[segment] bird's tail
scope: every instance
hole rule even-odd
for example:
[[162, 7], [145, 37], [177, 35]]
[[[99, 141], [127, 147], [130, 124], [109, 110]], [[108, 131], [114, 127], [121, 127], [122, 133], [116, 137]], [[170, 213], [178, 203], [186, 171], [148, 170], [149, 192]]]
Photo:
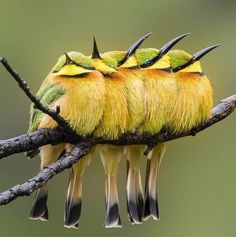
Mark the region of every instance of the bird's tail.
[[[30, 213], [30, 217], [28, 218], [35, 220], [44, 220], [42, 221], [48, 220], [48, 209], [47, 205], [48, 193], [48, 183], [46, 183], [42, 185], [42, 186], [37, 192], [36, 197], [34, 201], [33, 206]], [[41, 170], [46, 166], [55, 161], [56, 161], [61, 154], [64, 150], [65, 146], [64, 144], [60, 144], [55, 146], [49, 145], [48, 145], [41, 147], [40, 151], [41, 161]]]
[[119, 203], [117, 185], [117, 178], [116, 180], [119, 165], [120, 161], [124, 154], [124, 148], [110, 145], [101, 145], [99, 151], [100, 149], [100, 153], [105, 172], [105, 201], [106, 209], [105, 220], [104, 224], [106, 228], [116, 228], [121, 227], [121, 221], [119, 211]]
[[144, 218], [145, 220], [152, 216], [154, 220], [159, 220], [159, 210], [158, 201], [157, 190], [158, 192], [157, 181], [159, 172], [160, 164], [165, 152], [165, 147], [164, 143], [161, 143], [156, 146], [151, 152], [148, 158], [146, 170], [145, 191], [145, 199]]
[[127, 159], [127, 179], [126, 188], [127, 204], [127, 208], [130, 220], [133, 224], [141, 224], [142, 222], [144, 208], [143, 193], [140, 170], [140, 159], [144, 151], [145, 147], [146, 146], [138, 145], [127, 146], [125, 151]]
[[65, 205], [64, 224], [65, 227], [72, 228], [77, 228], [79, 224], [79, 220], [81, 215], [82, 193], [82, 177], [77, 175], [73, 169], [71, 169], [70, 174], [69, 183], [68, 187], [66, 200]]
[[47, 206], [48, 190], [48, 183], [45, 183], [38, 191], [36, 195], [36, 197], [34, 201], [33, 206], [30, 213], [30, 219], [36, 220], [40, 220], [44, 221], [48, 220], [48, 210]]
[[119, 211], [119, 204], [117, 186], [116, 176], [107, 175], [105, 177], [105, 201], [106, 207], [105, 222], [104, 224], [106, 228], [114, 228], [121, 227], [121, 221]]
[[64, 221], [64, 226], [68, 228], [78, 228], [79, 224], [79, 220], [81, 215], [82, 195], [82, 186], [83, 178], [85, 171], [86, 168], [90, 163], [92, 156], [91, 152], [90, 154], [89, 154], [85, 156], [80, 160], [71, 168], [67, 193], [65, 204]]

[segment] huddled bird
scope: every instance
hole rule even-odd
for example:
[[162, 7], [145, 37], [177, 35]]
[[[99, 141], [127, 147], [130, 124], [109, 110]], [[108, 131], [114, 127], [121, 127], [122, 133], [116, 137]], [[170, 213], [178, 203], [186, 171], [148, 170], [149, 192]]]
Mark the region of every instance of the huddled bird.
[[[108, 65], [114, 63], [114, 59], [109, 56], [102, 58], [99, 53], [96, 42], [94, 37], [94, 44], [92, 58], [94, 68], [103, 74], [105, 83], [105, 99], [103, 116], [94, 132], [94, 136], [107, 138], [108, 139], [117, 139], [123, 134], [124, 134], [128, 117], [127, 98], [127, 93], [125, 85], [125, 79], [123, 75]], [[104, 224], [106, 228], [110, 228], [121, 227], [121, 223], [119, 209], [119, 202], [117, 186], [117, 175], [120, 162], [125, 148], [111, 145], [99, 145], [98, 149], [100, 154], [105, 173], [105, 199], [106, 211]]]
[[[192, 55], [182, 50], [171, 50], [174, 46], [189, 34], [183, 34], [171, 40], [162, 46], [160, 50], [152, 48], [138, 49], [141, 44], [152, 34], [150, 33], [139, 38], [125, 51], [115, 51], [100, 53], [94, 37], [92, 55], [86, 56], [78, 52], [64, 53], [50, 72], [42, 84], [37, 94], [40, 101], [51, 109], [60, 108], [60, 114], [68, 123], [73, 131], [82, 136], [91, 136], [111, 140], [118, 139], [126, 134], [135, 133], [153, 135], [165, 130], [169, 133], [176, 134], [189, 130], [210, 118], [213, 103], [212, 98], [213, 90], [207, 76], [203, 73], [199, 59], [219, 45], [214, 45], [201, 50]], [[165, 143], [155, 144], [151, 152], [147, 155], [145, 185], [143, 190], [141, 175], [141, 160], [145, 158], [143, 154], [147, 148], [146, 144], [119, 146], [107, 144], [100, 144], [93, 147], [92, 151], [77, 162], [70, 170], [69, 181], [65, 204], [64, 226], [70, 228], [78, 228], [81, 213], [83, 176], [96, 151], [100, 154], [101, 159], [105, 174], [105, 220], [104, 224], [106, 228], [114, 228], [122, 226], [120, 215], [117, 182], [118, 171], [121, 160], [125, 158], [127, 163], [126, 192], [128, 216], [132, 224], [140, 224], [151, 216], [154, 220], [159, 220], [158, 184], [160, 165], [165, 152]], [[62, 143], [57, 145], [46, 145], [40, 148], [41, 169], [55, 161], [63, 154], [70, 151], [74, 145]], [[48, 183], [44, 183], [37, 193], [30, 215], [32, 219], [48, 220], [47, 200], [48, 196]], [[29, 132], [42, 128], [53, 128], [59, 125], [50, 117], [32, 106], [30, 112], [30, 121]], [[36, 155], [38, 151], [30, 151], [27, 156], [32, 157]]]
[[[60, 105], [60, 114], [70, 125], [72, 129], [82, 136], [90, 135], [98, 125], [103, 115], [103, 110], [105, 99], [105, 85], [103, 77], [100, 72], [93, 70], [90, 59], [79, 53], [75, 52], [71, 52], [60, 57], [58, 61], [44, 81], [37, 94], [41, 102], [45, 104], [50, 108], [54, 109]], [[88, 164], [90, 159], [90, 153], [85, 158], [74, 165], [71, 171], [65, 207], [65, 218], [64, 223], [66, 227], [77, 227], [80, 215], [82, 186], [82, 178], [85, 168]], [[45, 183], [38, 192], [30, 214], [30, 218], [35, 219], [48, 220], [48, 214], [47, 202], [48, 192], [48, 183]], [[40, 148], [41, 165], [41, 169], [58, 159], [61, 153], [65, 150], [71, 149], [70, 145], [66, 144], [60, 144], [58, 145], [47, 145]], [[32, 105], [30, 115], [31, 115], [29, 131], [33, 131], [39, 128], [52, 128], [57, 126], [56, 122], [49, 116], [36, 109]]]

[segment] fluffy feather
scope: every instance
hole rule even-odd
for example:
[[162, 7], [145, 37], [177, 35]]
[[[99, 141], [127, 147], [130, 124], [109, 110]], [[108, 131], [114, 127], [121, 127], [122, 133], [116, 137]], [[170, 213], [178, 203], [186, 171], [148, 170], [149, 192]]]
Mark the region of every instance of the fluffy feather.
[[[170, 121], [169, 129], [176, 133], [188, 130], [210, 118], [211, 114], [211, 110], [213, 105], [213, 90], [209, 81], [205, 74], [202, 71], [201, 65], [199, 61], [198, 61], [184, 69], [180, 71], [175, 73], [176, 81], [178, 85], [178, 94]], [[177, 66], [186, 63], [192, 56], [183, 51], [179, 50], [173, 50], [168, 53], [171, 59], [171, 64], [174, 69]]]

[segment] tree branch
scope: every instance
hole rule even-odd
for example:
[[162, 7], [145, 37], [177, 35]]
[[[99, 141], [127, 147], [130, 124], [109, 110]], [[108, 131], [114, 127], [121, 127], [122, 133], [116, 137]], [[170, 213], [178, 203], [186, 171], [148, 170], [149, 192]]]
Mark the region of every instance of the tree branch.
[[189, 131], [177, 134], [172, 134], [165, 131], [152, 135], [148, 134], [141, 134], [137, 133], [131, 134], [126, 134], [117, 140], [108, 140], [101, 138], [94, 138], [90, 137], [84, 138], [80, 136], [75, 134], [70, 130], [66, 131], [59, 127], [52, 129], [40, 129], [34, 132], [28, 134], [24, 134], [13, 138], [4, 140], [0, 140], [0, 159], [8, 156], [12, 154], [24, 152], [39, 148], [44, 145], [51, 144], [55, 145], [63, 142], [67, 142], [73, 144], [77, 144], [81, 142], [88, 142], [92, 144], [106, 144], [121, 145], [144, 144], [151, 145], [176, 139], [187, 136], [192, 136], [222, 120], [231, 114], [236, 108], [236, 95], [233, 95], [220, 101], [220, 102], [217, 106], [213, 108], [212, 112], [212, 116], [209, 120], [202, 124], [196, 127]]
[[161, 142], [165, 142], [187, 136], [194, 135], [203, 130], [224, 119], [234, 111], [236, 107], [236, 95], [233, 95], [222, 100], [212, 111], [212, 117], [204, 123], [194, 128], [189, 131], [177, 134], [173, 134], [167, 131], [162, 131], [155, 135], [137, 133], [131, 134], [125, 134], [117, 140], [108, 140], [101, 138], [85, 137], [85, 138], [75, 134], [70, 128], [69, 124], [59, 115], [60, 111], [59, 107], [53, 110], [42, 104], [38, 98], [32, 94], [27, 84], [19, 75], [8, 63], [6, 59], [0, 57], [0, 61], [5, 68], [16, 81], [30, 100], [34, 103], [35, 107], [51, 117], [57, 122], [59, 126], [53, 129], [41, 129], [31, 133], [5, 140], [0, 140], [0, 159], [16, 153], [24, 152], [36, 149], [44, 145], [50, 144], [55, 145], [64, 142], [74, 144], [76, 144], [72, 151], [63, 155], [55, 162], [46, 167], [35, 176], [24, 183], [13, 187], [0, 194], [0, 205], [6, 204], [21, 196], [30, 195], [35, 190], [39, 188], [50, 179], [57, 174], [70, 167], [90, 151], [91, 147], [97, 144], [129, 145], [136, 144], [146, 144], [148, 147], [145, 152], [146, 156], [154, 146]]
[[12, 154], [31, 150], [47, 144], [58, 144], [62, 142], [66, 142], [74, 144], [77, 144], [73, 150], [69, 153], [64, 154], [59, 160], [46, 167], [34, 177], [22, 184], [13, 187], [0, 194], [0, 205], [7, 204], [18, 197], [28, 195], [42, 186], [42, 184], [46, 182], [57, 174], [70, 167], [90, 151], [91, 147], [97, 144], [129, 145], [136, 144], [146, 144], [150, 147], [152, 147], [158, 143], [172, 140], [188, 136], [192, 136], [222, 120], [231, 114], [236, 108], [236, 95], [233, 95], [222, 100], [212, 111], [212, 117], [207, 121], [189, 131], [178, 134], [172, 134], [165, 131], [153, 135], [136, 133], [134, 134], [126, 134], [117, 140], [106, 140], [102, 138], [93, 138], [91, 137], [83, 138], [71, 132], [66, 132], [59, 127], [54, 129], [42, 129], [32, 133], [26, 134], [10, 139], [0, 141], [0, 158], [8, 156]]
[[88, 144], [86, 143], [80, 143], [71, 150], [71, 152], [67, 153], [66, 153], [55, 162], [46, 167], [40, 172], [35, 176], [24, 183], [20, 185], [17, 185], [6, 191], [0, 194], [0, 205], [3, 205], [8, 203], [12, 201], [17, 198], [17, 197], [30, 195], [33, 191], [41, 187], [43, 183], [47, 182], [50, 179], [57, 174], [61, 172], [67, 168], [69, 168], [83, 156], [88, 153], [90, 148]]

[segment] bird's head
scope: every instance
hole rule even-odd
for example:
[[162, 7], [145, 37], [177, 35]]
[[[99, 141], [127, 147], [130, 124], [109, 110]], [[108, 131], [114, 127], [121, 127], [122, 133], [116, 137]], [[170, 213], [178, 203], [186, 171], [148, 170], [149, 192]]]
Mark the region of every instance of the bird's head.
[[168, 54], [170, 57], [170, 61], [173, 72], [177, 73], [180, 72], [185, 72], [202, 73], [202, 70], [201, 65], [199, 60], [208, 53], [220, 45], [214, 45], [209, 47], [208, 47], [201, 50], [194, 54], [193, 56], [189, 54], [184, 51], [180, 50], [172, 50], [168, 52]]
[[64, 53], [64, 55], [60, 56], [58, 61], [51, 71], [50, 74], [53, 76], [61, 77], [66, 78], [82, 78], [88, 75], [88, 74], [93, 73], [95, 69], [92, 65], [92, 60], [84, 55], [78, 52], [72, 51], [73, 52]]

